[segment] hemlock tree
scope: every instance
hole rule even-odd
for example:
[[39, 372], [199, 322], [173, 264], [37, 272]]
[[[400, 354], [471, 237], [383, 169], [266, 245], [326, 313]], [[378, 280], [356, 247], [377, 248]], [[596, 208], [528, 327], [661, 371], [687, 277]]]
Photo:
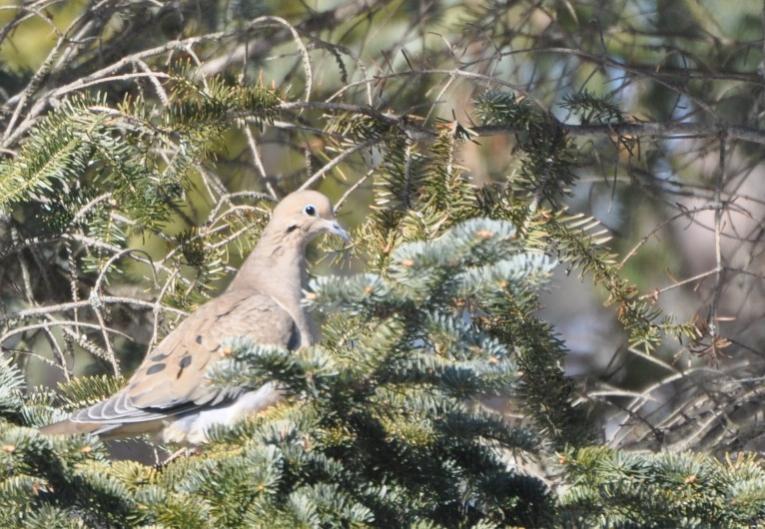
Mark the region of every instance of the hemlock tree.
[[[723, 21], [697, 2], [426, 2], [268, 3], [243, 1], [41, 2], [6, 9], [0, 40], [4, 100], [0, 106], [0, 238], [3, 358], [0, 364], [0, 514], [1, 527], [418, 527], [714, 527], [749, 528], [765, 524], [765, 469], [755, 455], [736, 451], [759, 446], [757, 334], [748, 330], [757, 313], [738, 310], [736, 328], [724, 311], [760, 303], [732, 293], [758, 280], [759, 223], [742, 235], [739, 216], [756, 219], [759, 200], [748, 179], [759, 168], [755, 145], [763, 143], [761, 6], [739, 6]], [[208, 374], [220, 386], [277, 380], [287, 389], [287, 401], [231, 429], [214, 431], [213, 441], [196, 454], [159, 465], [112, 458], [115, 447], [87, 437], [43, 437], [33, 429], [114, 392], [148, 348], [197, 305], [220, 291], [232, 269], [252, 247], [275, 199], [299, 187], [322, 187], [355, 230], [352, 247], [326, 246], [332, 260], [317, 263], [307, 301], [323, 319], [321, 344], [294, 354], [231, 337], [227, 357]], [[584, 276], [609, 307], [623, 338], [604, 373], [591, 372], [581, 383], [564, 375], [569, 352], [555, 327], [539, 316], [540, 297], [556, 269]], [[679, 219], [705, 230], [713, 268], [698, 273], [675, 263], [688, 277], [659, 288], [654, 262], [661, 251], [647, 242], [658, 233], [681, 247], [669, 228]], [[610, 208], [654, 219], [637, 237], [626, 223], [607, 230], [580, 200], [587, 193], [609, 201], [603, 216], [616, 223]], [[674, 310], [663, 296], [687, 288], [706, 297], [690, 310]], [[603, 183], [581, 191], [589, 173], [604, 176]], [[656, 199], [649, 206], [634, 199], [638, 194]], [[733, 23], [742, 36], [724, 35]]]

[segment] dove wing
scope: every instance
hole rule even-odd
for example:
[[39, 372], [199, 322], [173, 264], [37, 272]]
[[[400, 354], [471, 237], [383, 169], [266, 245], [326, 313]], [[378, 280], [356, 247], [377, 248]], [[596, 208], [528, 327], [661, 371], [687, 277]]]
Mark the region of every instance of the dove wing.
[[245, 335], [257, 343], [280, 346], [295, 349], [300, 342], [300, 336], [292, 317], [272, 298], [254, 291], [237, 290], [227, 292], [200, 307], [169, 334], [149, 353], [129, 380], [127, 386], [108, 399], [88, 408], [75, 412], [69, 419], [74, 422], [120, 424], [152, 421], [183, 413], [204, 405], [216, 405], [236, 396], [236, 392], [212, 387], [205, 377], [206, 369], [223, 355], [222, 342], [227, 338]]

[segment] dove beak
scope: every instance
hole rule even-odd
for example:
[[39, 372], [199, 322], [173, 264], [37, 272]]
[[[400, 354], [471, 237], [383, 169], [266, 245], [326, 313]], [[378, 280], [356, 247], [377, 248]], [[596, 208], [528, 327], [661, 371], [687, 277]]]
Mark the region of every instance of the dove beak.
[[326, 230], [330, 233], [339, 237], [346, 242], [350, 242], [350, 236], [346, 230], [340, 226], [340, 225], [336, 220], [332, 219], [326, 221]]

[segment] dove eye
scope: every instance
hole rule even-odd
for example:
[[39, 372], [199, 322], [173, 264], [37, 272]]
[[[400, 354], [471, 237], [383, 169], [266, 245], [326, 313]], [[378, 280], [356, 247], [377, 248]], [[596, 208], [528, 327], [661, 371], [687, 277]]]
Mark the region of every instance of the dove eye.
[[315, 216], [316, 213], [316, 209], [314, 205], [309, 204], [305, 206], [303, 210], [306, 215], [311, 216]]

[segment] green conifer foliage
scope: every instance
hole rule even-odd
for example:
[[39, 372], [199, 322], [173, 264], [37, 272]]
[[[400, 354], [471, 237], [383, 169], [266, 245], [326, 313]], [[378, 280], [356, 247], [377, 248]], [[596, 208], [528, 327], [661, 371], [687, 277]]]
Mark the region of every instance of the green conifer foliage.
[[[257, 386], [272, 379], [280, 382], [297, 403], [280, 411], [272, 421], [260, 420], [249, 426], [248, 438], [256, 438], [274, 450], [289, 472], [280, 476], [288, 493], [259, 500], [260, 508], [247, 516], [254, 519], [265, 510], [288, 526], [293, 520], [316, 519], [321, 526], [356, 522], [378, 527], [407, 526], [428, 521], [440, 527], [468, 527], [480, 521], [504, 525], [540, 526], [551, 519], [552, 502], [542, 482], [513, 468], [509, 455], [517, 451], [535, 452], [539, 442], [529, 430], [505, 424], [500, 416], [483, 407], [479, 399], [511, 391], [517, 377], [512, 346], [487, 334], [476, 315], [495, 308], [490, 300], [505, 297], [510, 290], [533, 293], [549, 272], [552, 262], [539, 252], [526, 252], [512, 241], [516, 230], [507, 222], [478, 220], [460, 224], [435, 241], [406, 243], [394, 249], [387, 273], [316, 279], [311, 303], [328, 314], [330, 333], [319, 347], [296, 354], [237, 341], [231, 344], [232, 354], [212, 375], [218, 383]], [[355, 325], [346, 324], [350, 315]]]
[[[501, 415], [482, 404], [482, 399], [515, 392], [521, 399], [535, 399], [519, 381], [519, 365], [528, 364], [529, 347], [559, 347], [548, 326], [533, 317], [537, 292], [556, 263], [518, 237], [517, 229], [507, 221], [475, 219], [460, 223], [433, 240], [401, 243], [391, 251], [388, 267], [379, 272], [314, 279], [310, 304], [327, 316], [323, 343], [296, 353], [235, 338], [228, 343], [226, 357], [211, 368], [208, 376], [218, 385], [256, 388], [267, 382], [277, 382], [287, 393], [287, 401], [233, 428], [216, 430], [201, 456], [180, 458], [159, 469], [127, 461], [109, 462], [104, 446], [93, 437], [51, 438], [25, 427], [49, 421], [57, 406], [78, 407], [114, 390], [121, 381], [106, 377], [78, 379], [61, 387], [56, 402], [51, 394], [24, 395], [20, 371], [8, 360], [0, 365], [0, 404], [4, 418], [0, 426], [0, 502], [3, 527], [159, 527], [166, 528], [313, 527], [700, 527], [749, 528], [764, 516], [765, 470], [751, 457], [722, 463], [707, 456], [688, 454], [645, 455], [594, 448], [570, 449], [561, 456], [565, 485], [559, 501], [544, 482], [516, 463], [541, 457], [546, 439], [555, 441], [554, 428], [574, 428], [549, 409], [550, 427], [538, 431], [506, 422]], [[498, 334], [495, 319], [515, 315], [521, 322]]]
[[[649, 358], [672, 338], [716, 354], [734, 343], [718, 332], [727, 279], [745, 275], [760, 281], [754, 247], [746, 270], [719, 252], [733, 239], [724, 224], [761, 199], [733, 191], [738, 165], [758, 168], [763, 137], [760, 5], [733, 36], [698, 2], [656, 2], [655, 26], [648, 3], [556, 0], [263, 2], [255, 0], [143, 2], [47, 0], [4, 7], [0, 43], [4, 60], [29, 21], [42, 24], [53, 40], [38, 66], [30, 59], [0, 71], [0, 254], [3, 298], [0, 305], [0, 528], [140, 528], [144, 529], [329, 528], [497, 529], [503, 527], [574, 529], [765, 527], [765, 469], [760, 459], [748, 455], [632, 452], [598, 446], [603, 414], [588, 403], [594, 393], [565, 375], [566, 344], [539, 314], [539, 295], [556, 266], [583, 276], [612, 310], [626, 337], [623, 347]], [[110, 447], [94, 437], [42, 437], [35, 429], [116, 392], [140, 357], [194, 307], [216, 293], [257, 239], [273, 202], [301, 185], [326, 191], [352, 219], [353, 243], [323, 242], [325, 249], [354, 272], [313, 278], [306, 300], [322, 321], [322, 342], [296, 353], [229, 337], [226, 357], [207, 374], [222, 387], [280, 384], [287, 399], [234, 427], [216, 429], [200, 452], [157, 465], [111, 460]], [[636, 169], [667, 205], [688, 196], [707, 205], [683, 216], [712, 211], [718, 254], [714, 269], [666, 288], [717, 283], [706, 322], [684, 323], [665, 313], [655, 296], [640, 292], [609, 243], [611, 233], [596, 218], [567, 210], [583, 169], [591, 172], [602, 154], [614, 168], [614, 205], [629, 201], [617, 195], [615, 170]], [[729, 436], [741, 447], [760, 433], [761, 364], [745, 359], [747, 378], [723, 377], [747, 398], [717, 408], [719, 393], [699, 383], [674, 414], [688, 422], [704, 417], [698, 436]], [[681, 150], [650, 146], [644, 160], [640, 151], [653, 135], [696, 140], [687, 152], [720, 164], [714, 189], [700, 176], [683, 174]], [[501, 133], [508, 160], [472, 174], [460, 162], [497, 153], [485, 144]], [[65, 380], [48, 388], [29, 386], [51, 374], [39, 366], [58, 368]], [[628, 420], [643, 421], [661, 445], [669, 429], [656, 428], [630, 407]], [[609, 405], [626, 395], [648, 408], [651, 395], [615, 391]], [[675, 4], [690, 14], [680, 27], [661, 27], [676, 18]], [[726, 412], [753, 408], [748, 425]], [[628, 104], [627, 88], [652, 104]], [[582, 139], [595, 132], [611, 151]], [[655, 384], [670, 395], [673, 375]], [[665, 165], [674, 171], [671, 179], [655, 178]], [[738, 242], [760, 242], [759, 230]], [[60, 24], [65, 16], [77, 16], [67, 30]]]
[[622, 452], [600, 447], [592, 447], [566, 453], [561, 459], [566, 470], [569, 487], [563, 495], [561, 502], [565, 513], [564, 524], [569, 527], [665, 528], [673, 527], [741, 529], [760, 527], [765, 517], [765, 470], [760, 461], [750, 455], [742, 455], [721, 461], [700, 454], [688, 453], [667, 453], [655, 454]]
[[[37, 523], [35, 518], [56, 508], [59, 517], [107, 526], [218, 527], [410, 527], [429, 523], [431, 527], [508, 526], [541, 527], [553, 521], [554, 502], [545, 484], [517, 468], [512, 457], [537, 452], [540, 441], [531, 430], [505, 423], [501, 416], [480, 404], [483, 398], [505, 394], [516, 385], [515, 344], [494, 337], [482, 322], [502, 305], [502, 299], [513, 295], [531, 311], [536, 291], [549, 274], [554, 262], [536, 250], [528, 251], [515, 241], [516, 230], [509, 222], [478, 219], [459, 224], [435, 240], [401, 244], [393, 252], [386, 273], [316, 279], [311, 303], [328, 314], [329, 337], [319, 346], [296, 353], [233, 339], [227, 358], [214, 366], [210, 375], [217, 384], [253, 387], [276, 380], [289, 394], [288, 402], [228, 431], [219, 430], [206, 456], [179, 460], [158, 471], [132, 463], [107, 463], [101, 443], [88, 438], [56, 439], [6, 423], [0, 435], [6, 461], [2, 483], [7, 510], [21, 524]], [[101, 378], [62, 387], [63, 402], [69, 405], [113, 388], [113, 381]], [[3, 371], [10, 419], [24, 404], [20, 396], [18, 372], [8, 363]], [[354, 317], [355, 327], [341, 322]]]

